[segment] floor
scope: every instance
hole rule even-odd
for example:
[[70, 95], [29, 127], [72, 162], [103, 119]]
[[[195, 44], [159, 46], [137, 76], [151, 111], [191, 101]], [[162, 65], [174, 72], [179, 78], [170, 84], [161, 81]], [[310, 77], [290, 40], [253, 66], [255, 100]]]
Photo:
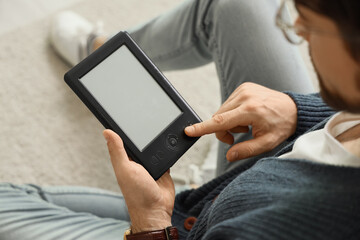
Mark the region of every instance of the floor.
[[[56, 1], [52, 0], [0, 0], [0, 77], [0, 112], [5, 113], [0, 115], [0, 182], [29, 183], [44, 185], [82, 185], [118, 191], [118, 186], [110, 163], [106, 145], [102, 136], [103, 127], [67, 86], [63, 80], [64, 73], [70, 69], [54, 52], [49, 45], [48, 32], [53, 15], [63, 9], [74, 11], [92, 22], [103, 20], [105, 32], [115, 32], [148, 20], [177, 5], [183, 0], [162, 0], [151, 1], [133, 0], [86, 0], [86, 4], [79, 0]], [[202, 119], [207, 119], [219, 108], [220, 102], [218, 81], [214, 65], [210, 64], [203, 67], [186, 71], [166, 72], [167, 77]], [[189, 183], [201, 183], [211, 176], [216, 158], [216, 150], [211, 147], [216, 145], [215, 136], [204, 136], [172, 167], [172, 176], [179, 185]], [[204, 174], [200, 179], [199, 168], [204, 165]]]

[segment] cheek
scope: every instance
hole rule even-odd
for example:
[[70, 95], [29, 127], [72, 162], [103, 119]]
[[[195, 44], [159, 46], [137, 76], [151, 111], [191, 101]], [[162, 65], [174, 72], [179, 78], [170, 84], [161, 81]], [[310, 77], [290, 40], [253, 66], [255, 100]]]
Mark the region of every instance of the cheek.
[[310, 37], [310, 41], [309, 42], [311, 50], [311, 53], [315, 67], [324, 82], [323, 83], [330, 91], [335, 92], [339, 92], [344, 93], [349, 91], [349, 89], [353, 87], [351, 83], [353, 82], [355, 72], [354, 71], [354, 64], [350, 56], [346, 50], [342, 42], [339, 38], [334, 38], [326, 36], [316, 35]]
[[331, 66], [336, 66], [336, 64], [334, 59], [329, 52], [331, 52], [331, 48], [328, 44], [324, 44], [320, 37], [315, 36], [311, 36], [309, 40], [310, 50], [311, 48], [311, 54], [315, 68], [323, 81], [325, 81], [323, 83], [329, 90], [333, 90], [334, 88], [332, 81], [334, 77], [333, 69], [335, 69]]

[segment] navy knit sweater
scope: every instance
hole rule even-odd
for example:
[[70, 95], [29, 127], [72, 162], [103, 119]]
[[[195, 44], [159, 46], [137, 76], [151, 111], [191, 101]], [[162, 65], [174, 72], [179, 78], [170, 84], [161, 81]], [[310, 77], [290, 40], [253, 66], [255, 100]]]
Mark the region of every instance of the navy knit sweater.
[[[181, 239], [301, 239], [360, 239], [360, 169], [356, 168], [332, 166], [308, 161], [304, 159], [280, 159], [275, 156], [248, 163], [230, 171], [195, 190], [189, 190], [176, 195], [172, 224], [178, 228]], [[317, 94], [303, 95], [288, 93], [296, 102], [298, 109], [298, 125], [295, 135], [290, 139], [294, 141], [297, 137], [307, 132], [323, 128], [328, 119], [334, 112], [327, 106], [323, 102]], [[190, 232], [184, 229], [184, 220], [190, 216], [194, 216], [198, 218]], [[293, 142], [279, 152], [278, 156], [292, 149]]]

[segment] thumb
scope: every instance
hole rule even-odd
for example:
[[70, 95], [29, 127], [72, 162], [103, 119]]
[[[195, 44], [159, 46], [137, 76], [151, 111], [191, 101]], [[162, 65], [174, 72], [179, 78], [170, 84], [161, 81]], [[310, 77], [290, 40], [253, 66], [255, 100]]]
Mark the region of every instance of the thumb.
[[108, 129], [103, 131], [103, 135], [107, 142], [108, 149], [112, 164], [116, 172], [118, 169], [122, 169], [121, 165], [127, 164], [130, 161], [125, 150], [122, 139], [120, 138], [118, 134], [117, 134], [111, 130]]
[[228, 161], [232, 162], [238, 160], [247, 158], [255, 156], [266, 152], [269, 151], [274, 148], [275, 143], [273, 138], [272, 138], [270, 134], [267, 134], [253, 139], [242, 142], [235, 145], [229, 149], [226, 155]]

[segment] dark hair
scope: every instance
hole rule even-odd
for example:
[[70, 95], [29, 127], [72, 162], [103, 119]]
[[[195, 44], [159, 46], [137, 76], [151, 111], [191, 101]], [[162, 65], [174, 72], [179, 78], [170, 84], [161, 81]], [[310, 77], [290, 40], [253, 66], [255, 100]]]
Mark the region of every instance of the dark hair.
[[336, 23], [343, 37], [349, 51], [352, 56], [356, 61], [360, 61], [360, 0], [295, 0], [296, 4], [302, 5], [320, 14], [330, 18]]

